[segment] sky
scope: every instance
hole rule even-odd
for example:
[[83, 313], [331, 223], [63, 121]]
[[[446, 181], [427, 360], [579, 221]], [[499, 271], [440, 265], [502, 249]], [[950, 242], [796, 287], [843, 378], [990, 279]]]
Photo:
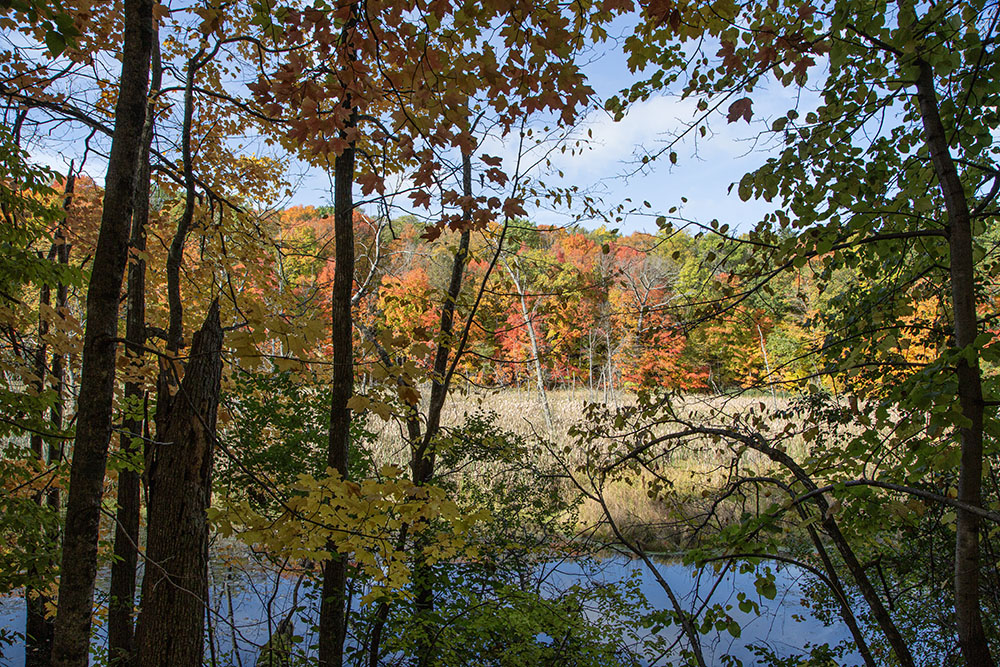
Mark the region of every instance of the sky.
[[[742, 202], [730, 185], [764, 162], [775, 147], [758, 141], [759, 133], [775, 118], [797, 106], [796, 91], [773, 84], [774, 90], [759, 89], [754, 97], [754, 117], [752, 123], [740, 120], [732, 124], [725, 122], [725, 105], [720, 115], [711, 121], [706, 138], [685, 139], [675, 148], [679, 162], [672, 166], [665, 157], [644, 167], [639, 160], [644, 151], [656, 151], [673, 135], [694, 119], [696, 100], [665, 94], [632, 104], [623, 120], [617, 122], [601, 108], [592, 109], [582, 120], [574, 135], [582, 138], [593, 132], [584, 149], [576, 154], [552, 152], [550, 169], [536, 169], [529, 174], [551, 186], [578, 186], [580, 190], [600, 196], [606, 211], [625, 203], [627, 210], [637, 206], [646, 210], [646, 215], [630, 215], [618, 223], [589, 218], [579, 220], [584, 227], [594, 228], [602, 224], [626, 234], [636, 231], [656, 231], [655, 219], [677, 206], [682, 217], [708, 225], [714, 218], [736, 230], [751, 228], [772, 206], [760, 201]], [[600, 101], [609, 98], [632, 80], [623, 52], [613, 47], [585, 67], [585, 72]], [[290, 204], [329, 204], [332, 200], [329, 177], [320, 172], [304, 172]], [[576, 201], [573, 209], [551, 207], [543, 201], [540, 208], [529, 201], [528, 217], [538, 224], [567, 225], [577, 220], [582, 211]], [[482, 146], [483, 152], [503, 156], [506, 171], [512, 174], [517, 154], [517, 136], [504, 143], [492, 140]], [[393, 203], [406, 213], [406, 199], [398, 196]]]
[[[763, 202], [741, 202], [731, 185], [766, 160], [775, 147], [757, 141], [758, 135], [776, 117], [797, 105], [796, 91], [772, 84], [774, 90], [759, 90], [754, 96], [754, 119], [728, 124], [722, 113], [710, 121], [708, 137], [683, 139], [675, 148], [679, 162], [672, 166], [665, 157], [644, 167], [639, 160], [644, 151], [654, 152], [695, 118], [695, 100], [664, 94], [633, 104], [619, 123], [601, 108], [603, 101], [633, 81], [623, 52], [612, 44], [583, 68], [597, 96], [594, 108], [586, 114], [573, 134], [577, 138], [591, 137], [577, 154], [551, 152], [551, 169], [537, 168], [528, 175], [556, 187], [577, 186], [582, 191], [601, 197], [602, 210], [610, 211], [623, 204], [627, 210], [641, 206], [646, 214], [628, 215], [620, 223], [611, 221], [607, 226], [627, 234], [634, 231], [656, 231], [655, 219], [677, 206], [681, 217], [708, 225], [714, 218], [736, 230], [747, 229], [773, 208]], [[329, 205], [333, 201], [329, 175], [293, 162], [288, 173], [295, 191], [281, 205]], [[591, 218], [581, 219], [580, 197], [576, 198], [573, 208], [554, 207], [543, 201], [539, 208], [529, 201], [528, 218], [539, 224], [566, 225], [578, 220], [584, 227], [595, 228], [605, 221]], [[480, 150], [503, 157], [505, 170], [512, 174], [517, 156], [516, 136], [505, 142], [490, 138]], [[64, 174], [69, 159], [51, 144], [31, 151], [36, 160]], [[90, 154], [86, 172], [101, 184], [106, 164], [100, 155]], [[407, 212], [409, 200], [401, 196], [394, 199], [393, 217]], [[364, 208], [371, 216], [381, 213], [374, 205]], [[414, 211], [422, 217], [427, 215], [426, 210]]]

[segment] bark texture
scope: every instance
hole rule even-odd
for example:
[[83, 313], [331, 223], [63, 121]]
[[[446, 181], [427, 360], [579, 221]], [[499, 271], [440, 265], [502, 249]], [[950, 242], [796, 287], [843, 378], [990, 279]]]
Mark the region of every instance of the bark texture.
[[115, 116], [115, 126], [106, 177], [101, 227], [92, 266], [92, 275], [87, 295], [85, 332], [75, 440], [66, 513], [59, 599], [51, 663], [57, 667], [87, 667], [88, 662], [101, 503], [111, 429], [119, 298], [127, 254], [132, 205], [146, 111], [148, 79], [153, 38], [152, 0], [125, 0], [123, 64]]
[[[348, 402], [353, 392], [352, 294], [354, 274], [353, 184], [354, 179], [355, 147], [352, 141], [341, 155], [337, 157], [334, 174], [334, 196], [335, 272], [332, 293], [332, 354], [333, 370], [327, 465], [340, 473], [342, 479], [347, 479], [351, 415]], [[318, 652], [319, 664], [323, 667], [340, 667], [343, 663], [343, 648], [346, 635], [347, 559], [330, 548], [334, 556], [324, 563]], [[354, 124], [353, 111], [348, 127]], [[350, 109], [350, 99], [344, 104]]]
[[[925, 140], [945, 203], [948, 220], [948, 237], [950, 256], [951, 299], [954, 318], [954, 346], [965, 353], [955, 367], [961, 411], [968, 424], [958, 429], [961, 446], [958, 492], [958, 500], [972, 507], [982, 507], [983, 440], [984, 408], [979, 356], [974, 344], [978, 329], [971, 215], [967, 197], [953, 161], [939, 112], [932, 67], [924, 61], [918, 61], [919, 71], [916, 87]], [[961, 648], [966, 664], [984, 667], [995, 665], [983, 627], [980, 605], [980, 518], [972, 512], [960, 510], [956, 513], [956, 536], [954, 586], [956, 621]]]
[[223, 336], [217, 300], [212, 306], [201, 329], [194, 336], [190, 360], [167, 419], [162, 444], [157, 445], [147, 472], [149, 483], [147, 544], [140, 613], [136, 629], [137, 664], [152, 667], [201, 665], [204, 651], [203, 634], [208, 585], [208, 526], [206, 513], [210, 503], [213, 456], [222, 365], [221, 354]]
[[[130, 465], [141, 457], [143, 449], [140, 444], [144, 420], [135, 414], [138, 404], [144, 400], [144, 389], [139, 381], [128, 381], [124, 388], [124, 402], [127, 412], [123, 419], [119, 444], [121, 456], [131, 463], [119, 472], [114, 547], [115, 558], [112, 564], [108, 624], [109, 663], [120, 667], [130, 665], [134, 654], [134, 627], [133, 622], [140, 521], [140, 471]], [[155, 108], [151, 102], [147, 108], [142, 140], [142, 151], [137, 185], [135, 191], [130, 243], [137, 255], [128, 268], [126, 296], [126, 353], [133, 361], [143, 358], [146, 340], [145, 325], [145, 278], [146, 264], [142, 256], [146, 249], [146, 226], [149, 214], [150, 176], [150, 152], [153, 130]], [[161, 74], [158, 44], [154, 40], [150, 91], [159, 90]]]

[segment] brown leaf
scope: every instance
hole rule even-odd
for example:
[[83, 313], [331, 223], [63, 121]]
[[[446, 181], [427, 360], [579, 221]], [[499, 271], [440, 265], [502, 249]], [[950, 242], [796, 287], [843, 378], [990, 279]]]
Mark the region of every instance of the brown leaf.
[[729, 107], [727, 117], [728, 123], [733, 123], [742, 118], [749, 123], [753, 114], [751, 109], [752, 105], [752, 100], [748, 97], [744, 97], [732, 103]]

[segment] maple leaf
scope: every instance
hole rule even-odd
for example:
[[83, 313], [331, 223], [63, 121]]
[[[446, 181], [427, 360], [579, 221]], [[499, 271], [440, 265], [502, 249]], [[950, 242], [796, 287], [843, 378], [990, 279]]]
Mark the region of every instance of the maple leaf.
[[728, 70], [735, 70], [741, 65], [741, 61], [736, 52], [735, 44], [726, 40], [722, 40], [720, 48], [716, 55], [722, 57], [723, 66]]
[[491, 181], [503, 185], [508, 181], [508, 177], [502, 170], [495, 168], [488, 168], [485, 173], [486, 177]]
[[385, 185], [384, 181], [379, 175], [371, 173], [362, 173], [357, 175], [356, 179], [360, 186], [363, 195], [368, 195], [376, 191], [383, 195], [385, 191]]
[[431, 201], [431, 197], [429, 193], [423, 190], [415, 190], [408, 194], [409, 197], [413, 202], [415, 206], [422, 206], [425, 208], [430, 208]]
[[521, 199], [514, 197], [510, 197], [504, 201], [502, 209], [505, 216], [509, 218], [514, 218], [527, 215], [523, 206], [523, 202]]
[[749, 123], [753, 114], [751, 109], [752, 105], [752, 100], [748, 97], [744, 97], [732, 103], [729, 107], [727, 117], [728, 123], [733, 123], [742, 118]]
[[201, 34], [208, 35], [218, 30], [221, 25], [222, 14], [220, 10], [210, 7], [203, 7], [193, 10], [197, 15], [203, 19], [202, 23], [198, 26]]

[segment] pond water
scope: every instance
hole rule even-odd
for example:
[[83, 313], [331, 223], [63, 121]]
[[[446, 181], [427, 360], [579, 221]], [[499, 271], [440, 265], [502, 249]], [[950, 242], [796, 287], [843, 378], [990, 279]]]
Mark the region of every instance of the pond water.
[[[689, 609], [717, 603], [732, 607], [726, 611], [742, 628], [738, 639], [728, 632], [712, 630], [701, 637], [708, 665], [726, 665], [723, 656], [729, 655], [747, 665], [765, 664], [753, 649], [753, 645], [766, 646], [774, 655], [786, 657], [806, 652], [812, 645], [850, 643], [850, 634], [840, 620], [828, 625], [816, 617], [805, 601], [806, 587], [814, 583], [807, 574], [790, 567], [774, 570], [777, 593], [770, 601], [756, 592], [756, 574], [727, 571], [718, 577], [711, 569], [700, 571], [670, 561], [655, 564], [661, 575]], [[258, 573], [252, 576], [217, 568], [213, 573], [213, 639], [218, 666], [253, 667], [261, 645], [268, 640], [268, 609], [272, 627], [291, 608], [296, 579]], [[632, 578], [637, 588], [654, 609], [669, 609], [671, 603], [644, 562], [618, 556], [599, 560], [568, 560], [540, 563], [535, 576], [550, 590], [564, 589], [574, 584], [613, 585]], [[306, 646], [315, 640], [312, 629], [316, 621], [315, 595], [309, 583], [303, 583], [297, 595], [298, 605], [306, 607], [296, 618], [296, 633], [302, 635]], [[0, 638], [24, 631], [24, 605], [21, 598], [0, 598]], [[655, 630], [670, 644], [680, 634], [676, 626], [649, 628], [636, 627], [633, 620], [617, 619], [632, 637], [646, 638]], [[23, 642], [18, 635], [13, 642], [1, 646], [0, 667], [22, 667], [24, 663]], [[676, 644], [670, 653], [645, 656], [644, 665], [669, 665], [680, 652]], [[740, 611], [737, 600], [740, 593], [759, 605], [759, 613]], [[861, 665], [860, 656], [849, 651], [837, 661], [843, 665]], [[99, 624], [95, 644], [103, 652], [104, 634]]]

